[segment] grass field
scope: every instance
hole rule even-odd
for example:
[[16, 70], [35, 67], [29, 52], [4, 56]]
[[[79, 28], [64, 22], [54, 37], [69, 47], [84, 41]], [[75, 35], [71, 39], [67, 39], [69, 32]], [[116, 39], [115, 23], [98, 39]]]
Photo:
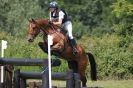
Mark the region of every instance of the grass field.
[[[107, 80], [105, 81], [95, 81], [97, 82], [89, 81], [87, 83], [87, 87], [90, 88], [133, 88], [133, 80]], [[65, 86], [65, 82], [59, 81], [53, 81], [53, 84], [54, 86], [63, 87]]]

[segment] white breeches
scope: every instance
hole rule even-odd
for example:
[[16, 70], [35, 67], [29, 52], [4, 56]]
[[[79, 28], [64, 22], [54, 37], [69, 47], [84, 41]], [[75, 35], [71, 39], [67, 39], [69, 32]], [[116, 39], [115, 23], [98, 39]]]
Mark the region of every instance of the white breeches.
[[68, 35], [70, 39], [73, 39], [72, 30], [72, 25], [71, 21], [68, 21], [62, 24], [62, 28], [67, 31], [67, 35]]

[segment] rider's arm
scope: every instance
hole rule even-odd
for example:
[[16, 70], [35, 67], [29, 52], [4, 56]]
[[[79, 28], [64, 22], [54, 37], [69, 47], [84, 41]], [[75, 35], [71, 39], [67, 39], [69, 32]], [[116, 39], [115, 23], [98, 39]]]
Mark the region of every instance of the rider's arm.
[[61, 25], [62, 23], [62, 19], [57, 19], [59, 20], [52, 23], [55, 25]]
[[65, 14], [61, 11], [59, 12], [59, 16], [58, 20], [53, 22], [53, 24], [57, 25], [61, 25], [62, 24], [62, 20], [63, 20]]

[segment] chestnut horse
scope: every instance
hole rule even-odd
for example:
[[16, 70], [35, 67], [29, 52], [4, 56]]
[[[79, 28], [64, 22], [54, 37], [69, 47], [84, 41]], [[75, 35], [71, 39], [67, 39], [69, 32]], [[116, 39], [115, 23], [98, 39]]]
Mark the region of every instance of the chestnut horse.
[[87, 80], [85, 75], [85, 71], [87, 67], [88, 63], [88, 59], [90, 61], [91, 69], [91, 78], [92, 80], [96, 80], [96, 63], [92, 54], [90, 53], [85, 53], [84, 49], [83, 49], [78, 43], [76, 47], [77, 47], [78, 52], [75, 56], [72, 51], [73, 51], [71, 46], [69, 42], [69, 39], [65, 32], [63, 32], [61, 28], [59, 26], [51, 24], [48, 20], [40, 19], [36, 19], [38, 20], [31, 19], [33, 20], [29, 20], [28, 38], [28, 40], [29, 42], [33, 42], [36, 36], [41, 32], [43, 33], [43, 42], [39, 42], [38, 44], [42, 50], [46, 53], [48, 52], [47, 49], [48, 49], [47, 44], [48, 40], [47, 42], [47, 35], [49, 35], [53, 36], [53, 45], [51, 47], [51, 52], [53, 55], [61, 57], [68, 61], [68, 67], [74, 71], [75, 72], [80, 74], [80, 77], [82, 82], [82, 86], [85, 87], [86, 85]]

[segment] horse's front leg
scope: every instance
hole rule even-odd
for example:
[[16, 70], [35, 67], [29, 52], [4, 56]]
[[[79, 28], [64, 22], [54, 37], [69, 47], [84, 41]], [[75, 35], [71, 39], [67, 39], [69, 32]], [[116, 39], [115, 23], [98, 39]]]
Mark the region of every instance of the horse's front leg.
[[[47, 43], [43, 42], [39, 42], [38, 44], [41, 49], [42, 49], [44, 53], [48, 53], [48, 48]], [[55, 52], [57, 51], [52, 48], [51, 49], [51, 53], [52, 55], [59, 56], [59, 54]]]
[[46, 43], [44, 42], [39, 42], [38, 44], [41, 49], [42, 49], [44, 53], [48, 53], [48, 48]]

